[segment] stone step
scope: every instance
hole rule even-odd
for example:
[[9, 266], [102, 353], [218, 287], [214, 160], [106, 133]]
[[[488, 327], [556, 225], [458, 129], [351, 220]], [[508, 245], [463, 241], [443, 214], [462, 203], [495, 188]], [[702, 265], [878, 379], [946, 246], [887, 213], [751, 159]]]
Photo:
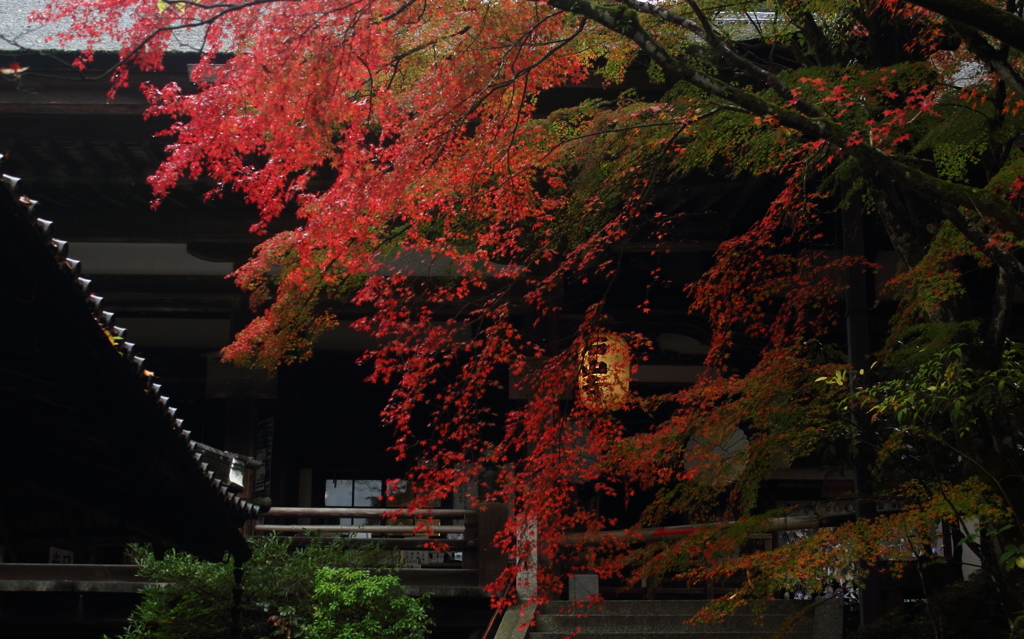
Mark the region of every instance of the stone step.
[[[837, 600], [815, 607], [809, 601], [775, 600], [742, 607], [715, 624], [691, 625], [687, 622], [709, 602], [705, 600], [610, 600], [592, 606], [561, 602], [553, 602], [542, 607], [535, 619], [535, 625], [526, 635], [526, 639], [774, 639], [781, 628], [787, 627], [786, 639], [816, 639], [815, 631], [821, 631], [819, 638], [838, 639], [841, 635], [841, 602]], [[830, 615], [816, 621], [815, 615]]]
[[[643, 614], [649, 616], [655, 616], [664, 614], [675, 615], [692, 615], [711, 602], [706, 599], [611, 599], [592, 605], [566, 601], [553, 601], [542, 606], [540, 614], [572, 614], [583, 613], [589, 616], [611, 616], [623, 614]], [[733, 614], [773, 614], [790, 615], [811, 606], [811, 601], [798, 601], [790, 599], [775, 599], [741, 607]]]
[[[629, 614], [614, 616], [607, 615], [593, 616], [568, 614], [564, 615], [540, 614], [536, 620], [536, 631], [541, 632], [570, 633], [578, 629], [585, 632], [617, 633], [682, 633], [705, 632], [773, 632], [790, 619], [790, 615], [763, 615], [747, 614], [731, 615], [716, 623], [695, 625], [687, 622], [693, 618], [689, 615], [647, 615]], [[813, 628], [813, 617], [808, 614], [794, 621], [792, 629], [798, 632], [811, 632]]]
[[[633, 632], [603, 633], [586, 631], [573, 635], [563, 632], [539, 632], [531, 630], [527, 635], [527, 639], [671, 639], [772, 639], [776, 638], [776, 632], [714, 632], [702, 631], [696, 628], [691, 632], [667, 632], [663, 633], [641, 632]], [[791, 632], [785, 635], [785, 639], [813, 639], [813, 634], [809, 631], [802, 632]]]
[[[706, 600], [607, 600], [595, 605], [577, 604], [573, 602], [559, 601], [549, 603], [540, 608], [540, 614], [584, 614], [590, 617], [631, 615], [638, 616], [689, 616], [695, 614], [710, 602]], [[770, 615], [789, 616], [809, 607], [812, 602], [792, 600], [772, 600], [758, 603], [757, 607], [748, 604], [738, 609], [734, 615]]]

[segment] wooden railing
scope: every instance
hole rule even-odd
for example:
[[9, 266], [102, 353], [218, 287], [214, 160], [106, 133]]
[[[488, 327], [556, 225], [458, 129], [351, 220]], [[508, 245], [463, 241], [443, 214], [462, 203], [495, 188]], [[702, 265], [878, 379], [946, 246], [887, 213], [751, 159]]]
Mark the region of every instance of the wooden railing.
[[425, 509], [409, 512], [385, 508], [321, 507], [274, 507], [261, 516], [266, 518], [361, 518], [376, 520], [381, 524], [359, 525], [348, 525], [328, 524], [324, 525], [304, 524], [257, 524], [255, 528], [256, 532], [298, 533], [315, 531], [323, 533], [369, 533], [375, 535], [409, 535], [426, 532], [435, 535], [451, 533], [465, 533], [468, 527], [464, 524], [445, 525], [438, 523], [402, 524], [385, 522], [412, 519], [440, 520], [445, 519], [471, 519], [477, 515], [476, 509]]
[[[371, 541], [383, 547], [405, 550], [428, 549], [441, 542], [452, 551], [461, 552], [461, 563], [440, 566], [424, 565], [424, 569], [405, 571], [407, 579], [419, 585], [428, 585], [433, 578], [445, 583], [482, 587], [494, 582], [508, 565], [508, 557], [493, 546], [494, 537], [504, 525], [508, 515], [507, 506], [499, 503], [482, 503], [475, 509], [423, 509], [412, 511], [384, 508], [318, 507], [274, 507], [262, 515], [263, 520], [254, 527], [257, 534], [271, 533], [304, 536], [308, 533], [333, 534], [369, 533]], [[608, 538], [630, 539], [644, 543], [688, 535], [705, 528], [729, 526], [732, 522], [671, 526], [633, 531], [618, 530], [565, 535], [568, 543], [598, 543]], [[773, 532], [796, 529], [817, 528], [823, 523], [818, 516], [788, 516], [766, 522], [765, 534], [750, 535], [751, 539], [770, 549]], [[708, 598], [719, 595], [725, 584], [708, 584], [700, 588], [687, 588], [677, 594], [695, 595], [705, 591]], [[362, 525], [346, 525], [315, 520], [361, 518], [373, 522]], [[277, 523], [281, 518], [309, 523]], [[444, 538], [451, 533], [461, 534], [461, 539]]]
[[[453, 566], [445, 565], [445, 569], [433, 571], [427, 563], [426, 569], [402, 571], [407, 580], [422, 581], [434, 578], [467, 586], [482, 587], [494, 582], [508, 565], [508, 557], [493, 545], [494, 537], [504, 525], [508, 515], [507, 505], [485, 501], [473, 509], [420, 509], [412, 511], [390, 508], [317, 507], [273, 507], [263, 514], [254, 529], [257, 534], [282, 534], [302, 537], [309, 533], [350, 535], [354, 533], [368, 533], [371, 541], [383, 547], [405, 550], [428, 549], [440, 543], [461, 554], [461, 571], [452, 571]], [[362, 525], [316, 522], [316, 519], [362, 518], [373, 522]], [[444, 538], [451, 533], [462, 535], [461, 539]], [[304, 523], [277, 522], [284, 518]]]

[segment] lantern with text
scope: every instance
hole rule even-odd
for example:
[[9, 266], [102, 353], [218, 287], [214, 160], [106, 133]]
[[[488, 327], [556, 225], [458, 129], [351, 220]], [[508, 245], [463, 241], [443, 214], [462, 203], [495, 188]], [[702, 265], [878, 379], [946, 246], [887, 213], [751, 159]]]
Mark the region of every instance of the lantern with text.
[[630, 350], [626, 341], [620, 336], [609, 333], [602, 333], [593, 338], [581, 354], [578, 384], [580, 400], [586, 408], [593, 411], [604, 412], [616, 410], [623, 407], [628, 399], [630, 372]]

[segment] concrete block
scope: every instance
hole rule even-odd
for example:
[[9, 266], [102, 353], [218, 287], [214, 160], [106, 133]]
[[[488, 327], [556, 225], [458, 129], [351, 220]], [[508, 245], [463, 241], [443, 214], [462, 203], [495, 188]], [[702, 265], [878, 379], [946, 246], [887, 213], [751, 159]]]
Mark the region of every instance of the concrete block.
[[813, 639], [841, 639], [843, 634], [843, 601], [839, 598], [831, 598], [820, 603], [815, 607], [814, 616]]
[[494, 639], [525, 639], [529, 630], [529, 625], [537, 609], [537, 605], [524, 605], [522, 606], [513, 606], [506, 610], [503, 615]]
[[579, 574], [568, 577], [568, 597], [570, 601], [584, 601], [591, 597], [599, 594], [599, 576], [592, 574]]

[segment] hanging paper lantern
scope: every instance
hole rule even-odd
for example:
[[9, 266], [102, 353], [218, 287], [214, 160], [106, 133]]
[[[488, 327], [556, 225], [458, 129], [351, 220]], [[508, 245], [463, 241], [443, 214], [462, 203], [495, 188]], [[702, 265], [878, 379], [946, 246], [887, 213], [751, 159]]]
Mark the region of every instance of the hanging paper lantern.
[[580, 370], [578, 382], [580, 399], [585, 407], [596, 412], [604, 412], [616, 410], [624, 406], [628, 398], [630, 373], [630, 350], [626, 341], [620, 336], [609, 333], [601, 333], [593, 338], [586, 348], [582, 351], [580, 359]]

